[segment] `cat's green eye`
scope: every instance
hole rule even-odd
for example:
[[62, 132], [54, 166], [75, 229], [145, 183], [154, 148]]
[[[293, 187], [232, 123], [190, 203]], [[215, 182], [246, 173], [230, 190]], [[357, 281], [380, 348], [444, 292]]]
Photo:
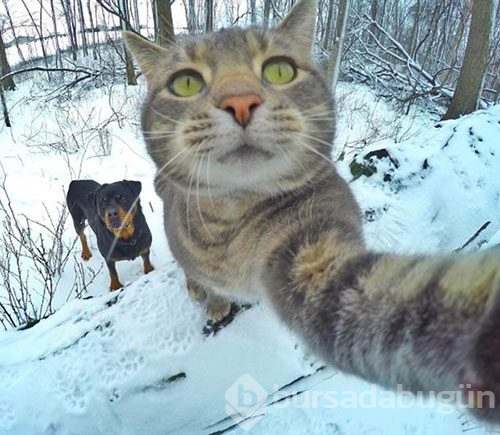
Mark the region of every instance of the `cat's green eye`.
[[185, 70], [187, 71], [182, 71], [174, 75], [174, 76], [169, 82], [168, 86], [170, 91], [175, 95], [181, 97], [189, 97], [193, 96], [197, 94], [202, 90], [204, 86], [204, 82], [200, 74], [195, 71], [189, 70]]
[[273, 58], [267, 61], [264, 65], [262, 71], [263, 78], [268, 82], [275, 85], [282, 85], [286, 84], [290, 82], [295, 78], [296, 74], [296, 69], [291, 60], [284, 58]]

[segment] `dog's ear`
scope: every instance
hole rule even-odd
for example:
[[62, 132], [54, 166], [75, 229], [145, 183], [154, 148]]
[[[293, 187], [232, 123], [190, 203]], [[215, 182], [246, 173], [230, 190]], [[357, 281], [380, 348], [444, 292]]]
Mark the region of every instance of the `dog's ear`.
[[141, 182], [137, 181], [123, 180], [123, 182], [127, 184], [127, 185], [133, 193], [135, 198], [136, 198], [139, 196], [142, 189], [142, 185]]

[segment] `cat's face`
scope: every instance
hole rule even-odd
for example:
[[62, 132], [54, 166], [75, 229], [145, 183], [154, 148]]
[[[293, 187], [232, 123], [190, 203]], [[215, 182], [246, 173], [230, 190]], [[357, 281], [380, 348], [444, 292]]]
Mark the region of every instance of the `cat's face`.
[[157, 47], [131, 35], [126, 35], [127, 45], [139, 62], [148, 82], [148, 95], [143, 107], [142, 126], [149, 151], [159, 169], [159, 176], [165, 176], [187, 190], [213, 194], [231, 191], [272, 191], [287, 190], [303, 183], [323, 168], [330, 153], [333, 134], [333, 117], [330, 91], [311, 57], [316, 9], [314, 1], [305, 0], [300, 2], [278, 28], [266, 31], [259, 29], [227, 29], [165, 49]]

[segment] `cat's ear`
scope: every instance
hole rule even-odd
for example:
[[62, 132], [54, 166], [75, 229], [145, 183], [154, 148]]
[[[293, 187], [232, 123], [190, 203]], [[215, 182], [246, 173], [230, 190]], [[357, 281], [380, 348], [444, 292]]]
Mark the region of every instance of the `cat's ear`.
[[148, 83], [152, 81], [155, 73], [160, 69], [160, 61], [167, 56], [168, 51], [161, 47], [150, 42], [146, 39], [136, 34], [129, 31], [122, 31], [123, 39], [127, 48], [137, 62]]
[[302, 49], [307, 50], [308, 53], [312, 50], [315, 36], [315, 25], [317, 13], [317, 0], [299, 0], [293, 7], [290, 12], [278, 26], [277, 29], [280, 33], [284, 33]]

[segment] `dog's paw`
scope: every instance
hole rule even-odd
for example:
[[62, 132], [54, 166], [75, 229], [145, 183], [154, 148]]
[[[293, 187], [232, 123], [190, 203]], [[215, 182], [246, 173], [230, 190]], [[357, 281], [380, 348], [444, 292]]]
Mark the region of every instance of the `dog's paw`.
[[120, 289], [123, 288], [123, 284], [118, 280], [112, 280], [111, 284], [110, 282], [110, 288], [109, 286], [110, 291], [115, 291]]
[[81, 257], [84, 261], [88, 261], [92, 256], [92, 253], [89, 251], [82, 251], [81, 256]]
[[206, 313], [209, 318], [214, 322], [220, 321], [226, 317], [229, 313], [231, 309], [231, 303], [224, 299], [219, 297], [210, 297], [205, 308]]

